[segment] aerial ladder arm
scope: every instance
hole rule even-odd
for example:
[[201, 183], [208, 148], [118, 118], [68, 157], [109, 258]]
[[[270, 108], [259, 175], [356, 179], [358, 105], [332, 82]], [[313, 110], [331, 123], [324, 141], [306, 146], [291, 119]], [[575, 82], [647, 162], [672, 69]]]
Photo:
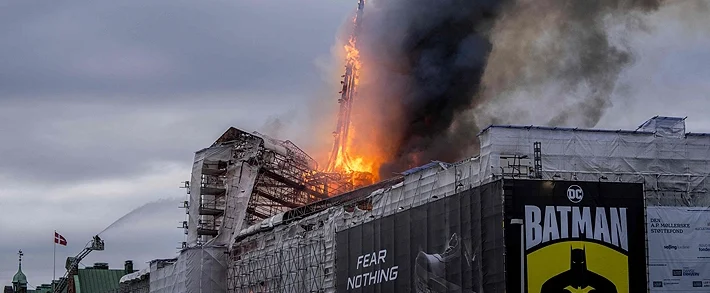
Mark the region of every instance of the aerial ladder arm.
[[67, 287], [68, 283], [68, 278], [71, 273], [77, 269], [80, 263], [90, 252], [95, 250], [100, 251], [105, 250], [104, 241], [97, 235], [93, 237], [93, 238], [81, 252], [74, 257], [68, 257], [66, 263], [66, 268], [67, 270], [63, 276], [59, 280], [54, 287], [54, 293], [59, 293], [63, 291]]

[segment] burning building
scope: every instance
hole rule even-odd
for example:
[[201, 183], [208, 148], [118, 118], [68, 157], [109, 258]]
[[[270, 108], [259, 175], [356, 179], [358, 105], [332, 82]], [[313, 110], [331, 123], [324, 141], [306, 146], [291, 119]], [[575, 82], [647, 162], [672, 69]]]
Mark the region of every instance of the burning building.
[[[710, 284], [702, 280], [709, 264], [703, 257], [710, 219], [710, 179], [710, 135], [685, 132], [685, 118], [653, 117], [635, 130], [613, 130], [493, 125], [479, 132], [481, 154], [455, 163], [433, 162], [404, 172], [380, 182], [338, 194], [324, 193], [328, 182], [308, 180], [319, 172], [303, 168], [299, 186], [291, 185], [281, 202], [298, 193], [300, 201], [286, 204], [271, 199], [257, 190], [284, 179], [269, 172], [269, 162], [277, 162], [274, 148], [291, 144], [232, 129], [208, 149], [197, 152], [190, 187], [188, 241], [177, 259], [150, 267], [150, 292], [422, 292], [544, 292], [549, 288], [612, 288], [618, 292], [653, 292], [659, 289], [706, 290]], [[224, 173], [216, 186], [208, 187], [206, 177]], [[214, 201], [225, 204], [209, 206], [220, 213], [199, 212]], [[221, 160], [224, 172], [213, 172], [204, 166], [219, 166]], [[684, 252], [668, 251], [668, 245], [682, 247]], [[280, 155], [301, 154], [287, 147]], [[581, 273], [597, 276], [593, 280], [574, 276]], [[250, 140], [254, 146], [248, 154], [243, 147]], [[221, 189], [217, 192], [205, 193], [206, 188]], [[266, 199], [272, 200], [268, 210], [264, 208]], [[447, 265], [436, 261], [445, 258]]]
[[[358, 139], [367, 127], [352, 118], [355, 112], [372, 110], [366, 99], [371, 92], [362, 83], [363, 64], [359, 48], [364, 2], [359, 1], [352, 32], [345, 44], [346, 58], [333, 144], [327, 164], [321, 167], [295, 144], [231, 127], [209, 147], [196, 152], [185, 204], [188, 220], [181, 224], [187, 236], [178, 258], [152, 262], [148, 276], [151, 292], [527, 292], [570, 291], [641, 292], [667, 290], [691, 291], [710, 288], [710, 265], [703, 256], [710, 248], [692, 239], [707, 239], [709, 216], [710, 135], [685, 132], [685, 118], [653, 117], [635, 130], [605, 130], [530, 126], [492, 125], [477, 133], [477, 126], [455, 120], [472, 108], [489, 49], [486, 30], [493, 24], [498, 4], [461, 10], [455, 3], [439, 12], [440, 23], [418, 27], [423, 31], [399, 45], [411, 45], [405, 64], [393, 64], [396, 77], [409, 75], [400, 86], [393, 86], [374, 69], [370, 77], [396, 90], [390, 95], [409, 101], [379, 101], [375, 104], [394, 117], [392, 123], [379, 123], [373, 132], [391, 131], [392, 149], [364, 147]], [[665, 247], [676, 247], [677, 235], [683, 235], [683, 249], [694, 251], [690, 254], [667, 253]], [[453, 163], [428, 160], [439, 156], [448, 161], [460, 159], [465, 149], [476, 149], [478, 155]], [[447, 68], [458, 68], [446, 75], [449, 79], [436, 79], [431, 74]], [[464, 59], [441, 44], [471, 53]], [[607, 76], [612, 70], [602, 69], [586, 74]], [[380, 132], [374, 134], [369, 146], [378, 145]], [[415, 16], [407, 23], [421, 25]], [[388, 12], [398, 15], [402, 9], [392, 9]], [[410, 170], [389, 174], [406, 166]]]
[[274, 215], [352, 189], [352, 183], [340, 173], [329, 173], [319, 172], [317, 164], [314, 160], [290, 141], [280, 141], [258, 133], [248, 133], [231, 127], [209, 147], [196, 153], [191, 180], [185, 184], [189, 191], [190, 199], [185, 206], [188, 210], [187, 233], [187, 245], [192, 246], [210, 243], [220, 245], [231, 243], [242, 226], [257, 223]]
[[[542, 292], [543, 287], [558, 286], [575, 288], [613, 286], [617, 292], [646, 292], [647, 288], [708, 288], [710, 284], [687, 277], [670, 275], [670, 266], [704, 275], [707, 261], [699, 263], [699, 252], [681, 256], [664, 253], [663, 247], [675, 242], [679, 235], [706, 237], [709, 212], [710, 135], [685, 133], [684, 118], [655, 117], [634, 131], [510, 126], [490, 126], [479, 134], [481, 155], [452, 164], [437, 162], [413, 169], [369, 189], [347, 193], [287, 212], [246, 228], [239, 233], [229, 253], [228, 292]], [[578, 256], [587, 268], [601, 277], [598, 284], [577, 284], [574, 275], [562, 281], [553, 277], [573, 267]], [[702, 241], [684, 238], [684, 247], [702, 251]], [[435, 264], [439, 258], [447, 258], [447, 267], [442, 263]]]
[[[172, 261], [157, 261], [155, 265], [151, 264], [150, 276], [151, 292], [173, 292], [184, 289], [188, 292], [195, 292], [200, 289], [212, 292], [221, 292], [225, 291], [226, 269], [226, 254], [243, 228], [263, 222], [283, 213], [291, 213], [299, 208], [354, 189], [352, 173], [332, 173], [321, 171], [314, 160], [290, 141], [281, 141], [256, 132], [250, 133], [231, 127], [209, 147], [196, 152], [190, 181], [185, 182], [185, 187], [188, 191], [188, 199], [184, 203], [188, 220], [182, 223], [186, 238], [179, 257]], [[201, 267], [199, 271], [193, 269], [197, 266]]]

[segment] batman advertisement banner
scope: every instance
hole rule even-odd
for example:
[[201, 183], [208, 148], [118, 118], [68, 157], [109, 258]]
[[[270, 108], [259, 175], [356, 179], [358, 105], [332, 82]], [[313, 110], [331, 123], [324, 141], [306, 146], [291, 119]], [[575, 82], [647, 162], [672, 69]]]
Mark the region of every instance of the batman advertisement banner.
[[[361, 223], [351, 223], [348, 228], [336, 233], [336, 292], [402, 292], [421, 293], [444, 292], [473, 293], [482, 292], [481, 266], [483, 262], [498, 262], [500, 270], [503, 276], [502, 234], [500, 243], [501, 251], [499, 258], [492, 257], [482, 260], [481, 221], [481, 194], [488, 194], [489, 198], [497, 197], [500, 204], [498, 216], [490, 219], [501, 224], [503, 219], [502, 204], [500, 200], [501, 182], [467, 190], [441, 198], [432, 198], [430, 202], [414, 207], [393, 208], [393, 214]], [[496, 246], [492, 241], [488, 246]], [[501, 277], [501, 285], [505, 281]]]
[[647, 292], [645, 241], [644, 201], [642, 185], [629, 183], [548, 181], [532, 180], [514, 180], [505, 182], [504, 193], [506, 204], [506, 273], [509, 292], [548, 293], [626, 293]]

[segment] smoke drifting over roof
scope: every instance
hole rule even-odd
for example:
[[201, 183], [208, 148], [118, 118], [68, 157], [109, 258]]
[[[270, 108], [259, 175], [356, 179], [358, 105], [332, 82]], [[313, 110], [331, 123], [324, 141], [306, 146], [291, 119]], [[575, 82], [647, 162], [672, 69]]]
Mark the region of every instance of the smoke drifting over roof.
[[634, 62], [633, 51], [614, 32], [619, 31], [627, 33], [643, 29], [643, 14], [659, 8], [659, 0], [633, 1], [618, 0], [590, 1], [541, 0], [537, 1], [519, 1], [501, 14], [493, 30], [491, 40], [494, 44], [482, 82], [484, 86], [481, 92], [482, 99], [477, 110], [473, 112], [479, 127], [494, 123], [533, 123], [557, 126], [593, 127], [599, 122], [604, 111], [610, 107], [612, 94], [623, 69]]
[[363, 59], [362, 82], [359, 91], [357, 106], [375, 112], [367, 122], [373, 131], [368, 137], [382, 147], [391, 159], [380, 168], [383, 176], [434, 160], [454, 161], [476, 152], [478, 130], [492, 123], [530, 123], [566, 126], [594, 127], [611, 103], [610, 99], [621, 71], [634, 61], [634, 56], [621, 40], [613, 38], [608, 32], [615, 27], [631, 30], [642, 29], [642, 15], [661, 6], [659, 0], [613, 0], [591, 1], [553, 0], [468, 0], [372, 0], [366, 4], [363, 28], [359, 37], [359, 49]]

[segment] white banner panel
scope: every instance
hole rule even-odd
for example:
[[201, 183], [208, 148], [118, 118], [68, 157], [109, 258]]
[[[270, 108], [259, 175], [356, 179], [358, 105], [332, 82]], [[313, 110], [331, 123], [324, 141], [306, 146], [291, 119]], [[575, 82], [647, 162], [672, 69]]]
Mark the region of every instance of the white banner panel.
[[648, 226], [649, 286], [651, 292], [710, 292], [710, 209], [706, 208], [674, 207], [649, 206], [647, 210]]

